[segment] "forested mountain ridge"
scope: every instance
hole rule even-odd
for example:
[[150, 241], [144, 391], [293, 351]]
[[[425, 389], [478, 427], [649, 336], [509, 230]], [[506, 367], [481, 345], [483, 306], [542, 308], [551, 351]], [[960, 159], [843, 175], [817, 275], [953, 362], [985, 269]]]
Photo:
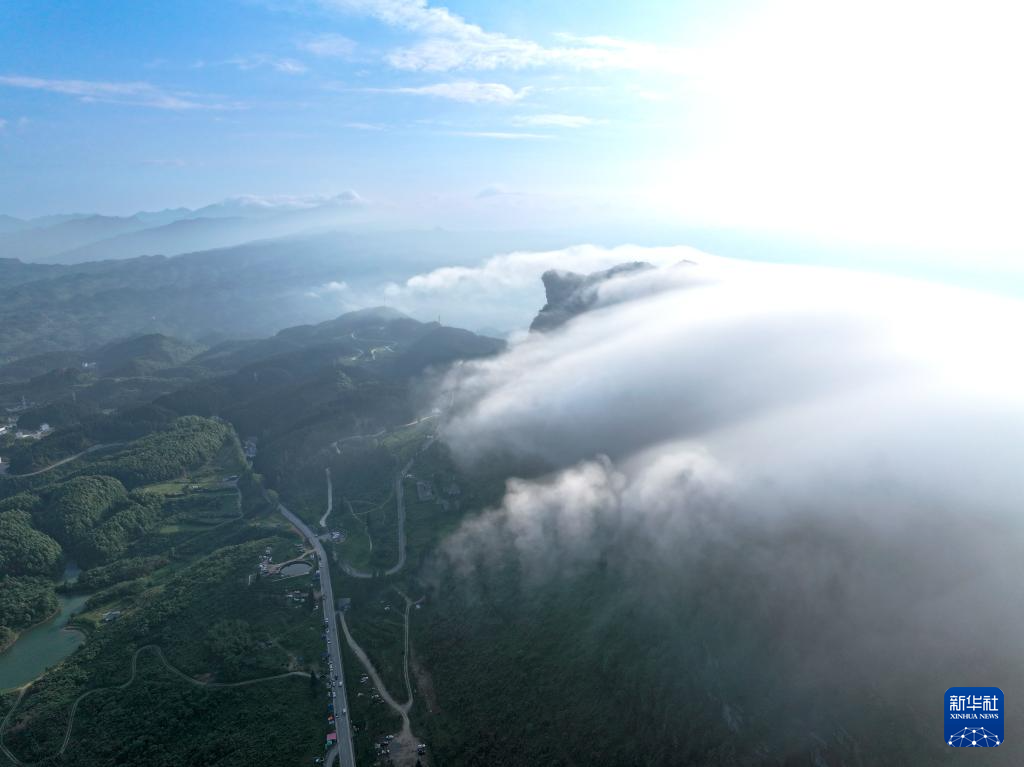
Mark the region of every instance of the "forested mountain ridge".
[[[500, 252], [516, 249], [562, 247], [570, 241], [568, 235], [555, 233], [472, 233], [443, 231], [362, 232], [335, 230], [316, 231], [167, 256], [152, 252], [120, 260], [94, 261], [69, 265], [26, 263], [0, 250], [0, 363], [39, 353], [88, 348], [128, 337], [158, 333], [209, 346], [228, 339], [261, 339], [284, 328], [326, 320], [349, 308], [345, 302], [369, 295], [381, 296], [385, 287], [442, 266], [470, 265]], [[320, 293], [321, 287], [345, 285], [344, 294]]]

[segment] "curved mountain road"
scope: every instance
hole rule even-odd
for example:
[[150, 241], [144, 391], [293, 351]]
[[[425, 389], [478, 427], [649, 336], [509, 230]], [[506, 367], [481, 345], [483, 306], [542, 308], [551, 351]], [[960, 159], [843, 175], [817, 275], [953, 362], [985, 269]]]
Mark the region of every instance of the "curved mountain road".
[[[398, 518], [398, 559], [395, 565], [384, 571], [384, 575], [389, 576], [400, 572], [406, 563], [406, 540], [405, 523], [406, 515], [405, 510], [403, 481], [416, 458], [412, 458], [397, 474], [395, 480], [394, 494], [396, 499], [396, 506]], [[376, 573], [358, 569], [345, 562], [341, 562], [340, 566], [345, 573], [351, 577], [365, 579], [373, 578]], [[328, 469], [328, 493], [331, 494], [330, 475]]]

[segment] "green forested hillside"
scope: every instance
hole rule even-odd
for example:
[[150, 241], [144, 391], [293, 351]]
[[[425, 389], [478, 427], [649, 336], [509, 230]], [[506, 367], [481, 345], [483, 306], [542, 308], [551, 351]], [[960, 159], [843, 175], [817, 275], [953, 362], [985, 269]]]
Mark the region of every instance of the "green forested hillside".
[[15, 575], [53, 575], [61, 560], [62, 552], [61, 546], [56, 540], [34, 528], [32, 516], [28, 511], [12, 510], [0, 513], [0, 573]]
[[76, 549], [84, 542], [87, 535], [117, 502], [126, 499], [127, 492], [122, 484], [112, 477], [92, 475], [75, 478], [55, 486], [42, 496], [35, 515], [39, 526], [71, 549]]
[[163, 334], [155, 333], [131, 338], [106, 345], [96, 350], [92, 355], [102, 375], [110, 377], [127, 377], [148, 375], [164, 369], [180, 366], [204, 350], [204, 346], [194, 343], [187, 342]]
[[185, 416], [174, 421], [169, 429], [158, 431], [137, 440], [129, 446], [97, 461], [90, 467], [90, 471], [117, 478], [128, 488], [175, 477], [191, 466], [200, 465], [214, 455], [231, 433], [229, 426], [209, 419], [192, 416]]
[[52, 615], [57, 609], [58, 604], [52, 583], [48, 579], [37, 577], [15, 577], [0, 573], [0, 653], [16, 640], [17, 631], [28, 627]]
[[208, 419], [187, 417], [174, 420], [169, 426], [134, 441], [91, 462], [86, 457], [30, 478], [0, 478], [0, 576], [5, 576], [3, 610], [0, 614], [0, 632], [6, 643], [13, 640], [15, 632], [49, 615], [55, 608], [55, 579], [67, 557], [87, 569], [110, 563], [109, 569], [85, 573], [83, 584], [104, 589], [162, 561], [159, 557], [130, 558], [130, 548], [158, 525], [162, 517], [180, 512], [159, 494], [133, 488], [174, 478], [201, 467], [226, 449], [238, 456], [230, 427]]
[[[323, 734], [323, 688], [308, 675], [317, 665], [313, 657], [320, 633], [318, 616], [306, 607], [290, 607], [282, 597], [287, 583], [246, 586], [256, 555], [266, 547], [292, 545], [271, 527], [241, 523], [233, 529], [210, 534], [176, 574], [156, 567], [135, 593], [112, 594], [79, 622], [90, 632], [89, 640], [63, 664], [32, 686], [18, 707], [3, 742], [20, 758], [30, 762], [52, 758], [61, 748], [72, 704], [83, 693], [97, 689], [77, 706], [66, 763], [90, 766], [114, 762], [158, 764], [267, 764], [310, 759], [320, 751]], [[244, 687], [206, 687], [205, 682], [227, 683], [273, 677], [293, 671], [298, 673]], [[119, 622], [102, 624], [94, 617], [113, 603], [123, 611]]]

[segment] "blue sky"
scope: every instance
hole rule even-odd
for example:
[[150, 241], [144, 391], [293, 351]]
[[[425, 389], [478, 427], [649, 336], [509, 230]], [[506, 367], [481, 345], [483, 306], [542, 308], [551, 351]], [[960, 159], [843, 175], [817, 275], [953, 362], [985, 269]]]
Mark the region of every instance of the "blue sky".
[[[630, 89], [645, 87], [645, 79], [628, 77], [615, 65], [579, 63], [585, 55], [616, 56], [615, 49], [560, 39], [557, 34], [640, 35], [653, 47], [653, 29], [667, 46], [685, 26], [685, 15], [674, 2], [650, 8], [665, 24], [640, 23], [614, 2], [554, 11], [540, 3], [523, 3], [514, 10], [481, 3], [454, 5], [450, 15], [457, 36], [471, 23], [483, 25], [481, 57], [493, 56], [504, 41], [487, 38], [493, 28], [517, 44], [537, 45], [508, 63], [482, 61], [454, 65], [428, 60], [394, 64], [389, 58], [436, 35], [416, 27], [429, 9], [418, 3], [328, 2], [185, 2], [167, 4], [122, 2], [67, 3], [41, 2], [6, 3], [0, 13], [0, 106], [4, 170], [18, 183], [0, 197], [0, 207], [15, 213], [32, 214], [74, 209], [127, 212], [138, 208], [201, 204], [233, 194], [310, 194], [355, 189], [368, 198], [402, 204], [428, 196], [455, 197], [490, 191], [566, 193], [615, 185], [611, 172], [626, 172], [636, 158], [619, 152], [623, 131], [659, 111]], [[410, 6], [412, 21], [394, 22], [382, 17], [388, 6]], [[552, 48], [578, 58], [565, 65], [544, 63]], [[446, 30], [440, 37], [451, 50], [457, 47]]]
[[410, 0], [243, 0], [152, 2], [11, 0], [0, 9], [0, 210], [17, 216], [83, 210], [117, 214], [182, 205], [199, 206], [232, 195], [311, 195], [354, 190], [394, 221], [422, 224], [523, 227], [617, 222], [637, 232], [656, 227], [695, 226], [945, 254], [1004, 265], [1018, 258], [1023, 239], [1016, 221], [1024, 196], [1018, 180], [1024, 172], [1024, 110], [1016, 96], [1024, 60], [1015, 35], [1022, 19], [1015, 3], [863, 2], [852, 4], [788, 1], [512, 3]]

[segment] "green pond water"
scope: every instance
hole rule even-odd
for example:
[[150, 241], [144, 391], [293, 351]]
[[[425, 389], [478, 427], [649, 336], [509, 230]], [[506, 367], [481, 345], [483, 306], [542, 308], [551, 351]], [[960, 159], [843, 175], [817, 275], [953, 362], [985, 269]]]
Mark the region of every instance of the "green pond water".
[[[54, 617], [21, 633], [15, 644], [0, 656], [0, 690], [18, 687], [37, 678], [49, 667], [57, 664], [77, 648], [85, 639], [79, 631], [65, 629], [69, 617], [80, 610], [90, 595], [76, 595], [68, 596], [58, 595], [59, 611]], [[77, 575], [77, 569], [72, 565], [65, 574], [67, 580], [73, 580]]]
[[303, 562], [293, 562], [282, 567], [279, 574], [283, 577], [289, 577], [307, 574], [311, 572], [313, 568], [311, 564]]

